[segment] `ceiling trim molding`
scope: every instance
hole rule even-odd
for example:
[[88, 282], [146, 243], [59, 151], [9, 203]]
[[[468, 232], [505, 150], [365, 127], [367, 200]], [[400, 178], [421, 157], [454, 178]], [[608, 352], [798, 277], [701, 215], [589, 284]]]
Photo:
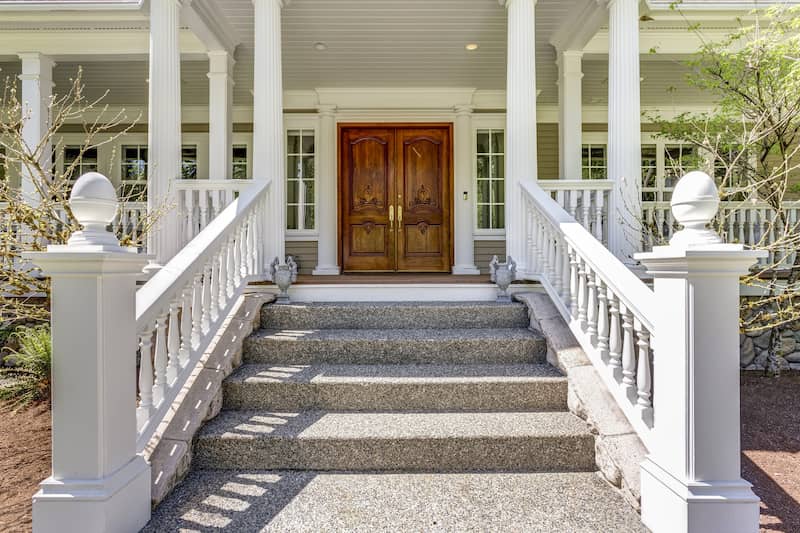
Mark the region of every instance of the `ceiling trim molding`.
[[182, 20], [206, 46], [208, 51], [225, 51], [232, 55], [239, 44], [241, 44], [241, 40], [229, 22], [217, 3], [207, 0], [192, 0], [187, 2], [182, 11]]
[[438, 88], [319, 88], [315, 90], [318, 100], [318, 105], [336, 105], [339, 110], [352, 109], [452, 109], [458, 105], [471, 105], [476, 88]]
[[39, 11], [43, 10], [50, 11], [106, 11], [129, 10], [140, 10], [144, 4], [144, 0], [130, 0], [123, 2], [111, 2], [100, 0], [90, 2], [86, 1], [82, 2], [56, 1], [50, 0], [46, 1], [36, 0], [3, 0], [0, 4], [0, 11]]

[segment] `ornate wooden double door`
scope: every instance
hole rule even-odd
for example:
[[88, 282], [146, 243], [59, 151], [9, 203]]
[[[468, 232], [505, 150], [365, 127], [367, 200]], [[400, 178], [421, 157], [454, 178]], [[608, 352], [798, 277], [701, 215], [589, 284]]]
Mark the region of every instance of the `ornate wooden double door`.
[[451, 267], [452, 141], [452, 125], [339, 125], [339, 170], [340, 228], [342, 263], [345, 272], [366, 271], [449, 272]]

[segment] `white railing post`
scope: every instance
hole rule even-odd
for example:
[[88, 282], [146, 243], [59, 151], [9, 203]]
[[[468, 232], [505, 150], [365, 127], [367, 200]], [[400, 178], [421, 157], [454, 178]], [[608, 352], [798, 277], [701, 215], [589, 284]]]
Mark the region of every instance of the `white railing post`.
[[[654, 277], [655, 292], [653, 387], [654, 424], [649, 455], [641, 465], [642, 520], [654, 533], [757, 532], [759, 527], [759, 501], [748, 482], [741, 479], [740, 456], [738, 313], [739, 309], [739, 279], [764, 252], [744, 250], [741, 244], [722, 244], [720, 237], [706, 227], [718, 211], [719, 199], [713, 180], [702, 172], [691, 172], [680, 181], [673, 192], [672, 209], [675, 219], [685, 227], [673, 236], [668, 246], [656, 247], [652, 252], [635, 255]], [[639, 404], [647, 403], [651, 398], [639, 391]]]
[[33, 498], [33, 530], [38, 533], [61, 532], [67, 530], [90, 532], [136, 532], [146, 524], [150, 516], [150, 467], [136, 451], [136, 348], [139, 344], [136, 329], [135, 299], [136, 281], [146, 263], [146, 257], [120, 247], [116, 237], [104, 228], [115, 218], [118, 206], [114, 188], [107, 178], [97, 173], [90, 173], [81, 177], [73, 187], [69, 205], [83, 229], [72, 235], [67, 245], [49, 246], [47, 252], [25, 254], [27, 258], [40, 267], [52, 279], [52, 471]]

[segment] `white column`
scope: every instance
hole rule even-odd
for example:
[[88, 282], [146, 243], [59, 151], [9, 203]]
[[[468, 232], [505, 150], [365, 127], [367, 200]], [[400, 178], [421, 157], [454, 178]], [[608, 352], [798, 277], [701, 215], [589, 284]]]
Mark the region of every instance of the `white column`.
[[230, 179], [232, 175], [232, 95], [234, 83], [232, 76], [232, 70], [235, 62], [230, 53], [223, 51], [208, 51], [209, 63], [209, 176], [212, 180]]
[[285, 260], [286, 193], [285, 148], [282, 95], [282, 66], [281, 9], [288, 4], [290, 0], [253, 0], [254, 8], [254, 87], [253, 132], [253, 178], [257, 180], [272, 180], [271, 191], [271, 205], [265, 222], [266, 234], [270, 244], [267, 248], [268, 259], [278, 257], [282, 264]]
[[716, 213], [719, 203], [717, 190], [712, 179], [702, 172], [692, 172], [682, 179], [674, 190], [672, 204], [676, 220], [687, 228], [673, 235], [669, 246], [655, 247], [652, 252], [635, 255], [654, 277], [653, 357], [654, 423], [648, 456], [641, 465], [641, 491], [642, 521], [655, 533], [697, 533], [715, 531], [730, 533], [756, 533], [759, 527], [759, 504], [748, 483], [741, 478], [740, 460], [739, 279], [758, 258], [767, 254], [763, 251], [746, 251], [741, 244], [721, 244], [722, 239], [706, 227]]
[[[22, 111], [24, 121], [22, 131], [23, 139], [31, 152], [38, 150], [38, 159], [43, 168], [48, 168], [52, 165], [51, 158], [52, 146], [50, 141], [39, 146], [48, 131], [50, 118], [49, 113], [49, 106], [52, 94], [52, 70], [55, 64], [50, 57], [33, 52], [17, 54], [22, 62], [22, 72], [19, 77], [21, 81]], [[32, 204], [38, 204], [40, 200], [39, 195], [34, 185], [34, 177], [23, 167], [21, 173], [21, 188], [24, 200]]]
[[534, 181], [538, 179], [537, 158], [536, 79], [535, 56], [535, 10], [536, 0], [498, 0], [508, 8], [508, 43], [507, 80], [505, 180], [505, 218], [507, 254], [513, 258], [522, 272], [527, 271], [524, 235], [524, 208], [518, 184], [524, 181]]
[[559, 74], [558, 82], [559, 88], [559, 143], [560, 165], [560, 179], [575, 180], [581, 179], [582, 173], [581, 157], [582, 137], [582, 58], [583, 52], [572, 50], [557, 51], [558, 58], [557, 62]]
[[108, 179], [96, 172], [81, 177], [73, 187], [72, 197], [82, 197], [80, 201], [70, 200], [70, 206], [84, 230], [74, 233], [66, 246], [48, 246], [48, 251], [25, 255], [51, 277], [52, 345], [52, 472], [33, 497], [33, 530], [37, 533], [55, 533], [67, 530], [91, 533], [117, 532], [124, 533], [139, 531], [150, 519], [151, 470], [144, 458], [136, 453], [136, 323], [135, 302], [136, 282], [146, 261], [142, 256], [120, 247], [114, 235], [104, 229], [115, 217], [117, 206], [115, 189]]
[[338, 275], [340, 271], [337, 254], [338, 249], [337, 212], [338, 201], [337, 188], [336, 149], [337, 145], [335, 113], [337, 107], [330, 105], [318, 106], [319, 117], [320, 115], [317, 151], [318, 162], [317, 175], [317, 200], [318, 218], [317, 222], [318, 234], [318, 263], [313, 272], [314, 275]]
[[615, 181], [610, 200], [609, 213], [609, 249], [624, 263], [633, 264], [632, 254], [640, 249], [641, 235], [641, 197], [640, 193], [641, 173], [639, 31], [639, 0], [608, 0], [609, 14], [609, 67], [608, 120], [608, 178]]
[[151, 231], [148, 237], [148, 253], [155, 256], [153, 268], [165, 265], [177, 252], [179, 230], [178, 225], [174, 181], [181, 177], [181, 84], [180, 75], [181, 65], [179, 35], [180, 25], [180, 0], [161, 0], [150, 4], [150, 34], [148, 124], [148, 211], [162, 211], [155, 231]]
[[469, 275], [480, 275], [479, 269], [474, 265], [474, 218], [473, 213], [475, 200], [472, 196], [473, 145], [472, 118], [473, 107], [468, 106], [455, 106], [456, 115], [454, 129], [454, 164], [455, 168], [454, 205], [454, 264], [452, 270], [452, 274]]

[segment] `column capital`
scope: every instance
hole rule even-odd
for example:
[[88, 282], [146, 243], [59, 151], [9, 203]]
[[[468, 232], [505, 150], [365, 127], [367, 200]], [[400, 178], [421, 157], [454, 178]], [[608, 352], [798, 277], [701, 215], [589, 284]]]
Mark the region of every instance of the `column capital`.
[[320, 116], [325, 117], [330, 117], [334, 116], [337, 110], [338, 109], [336, 105], [328, 104], [322, 104], [317, 106], [317, 111]]
[[[514, 2], [519, 0], [498, 0], [499, 5], [500, 5], [507, 8]], [[531, 2], [535, 5], [537, 4], [538, 0], [526, 0], [530, 2]]]
[[22, 80], [29, 79], [37, 79], [43, 70], [55, 68], [56, 64], [52, 57], [38, 52], [21, 52], [16, 55], [22, 62], [22, 71], [18, 78]]
[[225, 50], [213, 50], [207, 52], [209, 60], [209, 75], [216, 74], [230, 75], [232, 69], [236, 62], [231, 54]]
[[470, 105], [454, 105], [454, 111], [457, 116], [471, 115], [474, 111], [474, 107]]

